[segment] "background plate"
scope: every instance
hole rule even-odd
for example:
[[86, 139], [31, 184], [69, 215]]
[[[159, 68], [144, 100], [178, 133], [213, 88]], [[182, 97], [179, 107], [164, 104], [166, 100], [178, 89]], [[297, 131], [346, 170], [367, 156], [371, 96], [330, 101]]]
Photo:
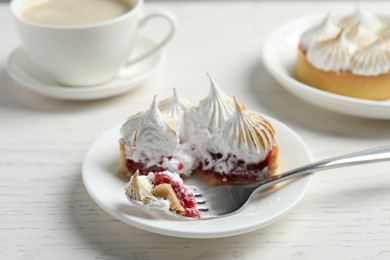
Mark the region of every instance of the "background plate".
[[[311, 87], [296, 80], [293, 75], [297, 56], [297, 50], [299, 41], [301, 34], [309, 28], [319, 23], [323, 20], [327, 13], [322, 13], [309, 16], [290, 22], [279, 28], [269, 35], [264, 42], [262, 52], [264, 66], [273, 77], [286, 89], [298, 97], [314, 105], [333, 111], [349, 115], [368, 118], [383, 119], [390, 119], [390, 101], [373, 101], [349, 97], [331, 93]], [[349, 12], [331, 12], [332, 17], [338, 17], [352, 13], [353, 9]], [[380, 16], [384, 20], [389, 20], [384, 15]]]

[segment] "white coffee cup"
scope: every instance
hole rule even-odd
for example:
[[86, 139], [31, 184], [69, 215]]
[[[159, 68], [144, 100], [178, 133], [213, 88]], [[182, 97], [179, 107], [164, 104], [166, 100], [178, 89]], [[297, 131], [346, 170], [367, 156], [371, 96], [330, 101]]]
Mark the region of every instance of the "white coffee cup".
[[[85, 86], [101, 84], [113, 78], [121, 68], [131, 65], [144, 59], [165, 45], [174, 35], [176, 28], [176, 24], [174, 16], [168, 12], [157, 12], [143, 15], [143, 0], [125, 0], [132, 3], [133, 7], [125, 14], [112, 19], [91, 24], [62, 26], [39, 24], [27, 20], [21, 16], [22, 7], [27, 3], [35, 0], [13, 0], [10, 5], [21, 41], [22, 49], [26, 53], [33, 63], [59, 83], [69, 86]], [[151, 19], [159, 17], [169, 21], [169, 30], [166, 35], [154, 48], [130, 61], [129, 57], [137, 38], [138, 29]]]

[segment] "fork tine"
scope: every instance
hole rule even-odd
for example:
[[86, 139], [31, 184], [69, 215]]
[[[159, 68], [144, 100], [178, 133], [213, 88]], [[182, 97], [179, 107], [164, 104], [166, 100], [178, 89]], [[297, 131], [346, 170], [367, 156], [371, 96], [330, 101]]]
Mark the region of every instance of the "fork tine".
[[198, 208], [198, 211], [203, 212], [207, 212], [210, 210], [207, 208]]
[[205, 200], [201, 199], [195, 199], [195, 200], [198, 205], [200, 204], [204, 204], [207, 202]]
[[197, 197], [202, 197], [203, 196], [202, 193], [196, 192], [194, 192], [194, 196]]

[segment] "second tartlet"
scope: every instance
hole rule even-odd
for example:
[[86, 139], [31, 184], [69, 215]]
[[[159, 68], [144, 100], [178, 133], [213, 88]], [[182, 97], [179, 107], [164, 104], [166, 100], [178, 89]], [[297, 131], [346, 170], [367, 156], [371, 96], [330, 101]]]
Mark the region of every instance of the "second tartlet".
[[390, 25], [386, 26], [383, 21], [371, 13], [364, 11], [358, 6], [355, 12], [338, 20], [332, 19], [329, 15], [319, 24], [305, 31], [301, 36], [298, 49], [298, 58], [295, 73], [296, 78], [300, 81], [313, 87], [333, 93], [357, 98], [373, 100], [384, 100], [390, 98]]

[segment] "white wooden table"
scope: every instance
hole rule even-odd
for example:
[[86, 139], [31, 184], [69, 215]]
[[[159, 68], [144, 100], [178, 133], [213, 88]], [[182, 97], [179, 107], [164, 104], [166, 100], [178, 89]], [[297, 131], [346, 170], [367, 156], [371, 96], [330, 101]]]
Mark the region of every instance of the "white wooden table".
[[[390, 259], [390, 162], [334, 170], [316, 175], [310, 190], [298, 207], [281, 220], [265, 228], [239, 236], [216, 239], [185, 239], [161, 236], [134, 228], [115, 219], [103, 211], [87, 194], [81, 179], [81, 163], [90, 144], [108, 128], [122, 121], [132, 114], [148, 107], [154, 94], [161, 98], [169, 96], [174, 85], [183, 96], [198, 100], [207, 95], [209, 84], [205, 73], [209, 72], [228, 94], [237, 96], [248, 108], [274, 117], [287, 124], [305, 139], [315, 158], [319, 159], [367, 148], [390, 144], [390, 122], [357, 118], [332, 113], [307, 104], [288, 93], [264, 70], [260, 56], [261, 44], [267, 34], [282, 24], [298, 17], [320, 11], [354, 7], [354, 2], [276, 2], [246, 1], [206, 2], [165, 2], [146, 3], [146, 11], [169, 9], [177, 15], [179, 26], [178, 34], [167, 49], [168, 58], [152, 79], [141, 87], [124, 95], [99, 101], [79, 102], [64, 101], [44, 97], [24, 89], [7, 76], [4, 65], [8, 56], [19, 44], [7, 5], [0, 5], [0, 259], [220, 259]], [[375, 12], [390, 9], [390, 2], [360, 2], [363, 7]], [[158, 30], [152, 25], [147, 29], [152, 33]]]

